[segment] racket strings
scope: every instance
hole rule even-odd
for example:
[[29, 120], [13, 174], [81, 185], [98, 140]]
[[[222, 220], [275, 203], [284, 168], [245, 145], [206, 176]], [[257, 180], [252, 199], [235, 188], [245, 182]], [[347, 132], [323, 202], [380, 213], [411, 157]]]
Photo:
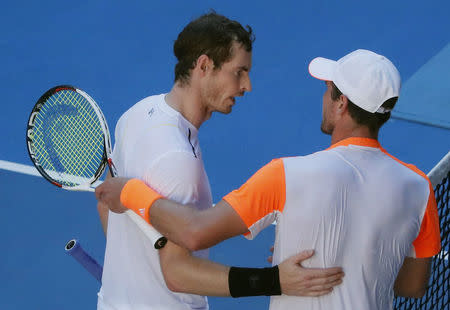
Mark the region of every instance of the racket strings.
[[102, 164], [104, 155], [104, 139], [102, 127], [97, 115], [91, 105], [81, 94], [71, 90], [61, 90], [48, 98], [36, 118], [33, 136], [33, 147], [37, 160], [43, 169], [54, 179], [66, 186], [75, 186], [86, 182], [86, 179], [91, 179]]
[[[95, 112], [83, 96], [73, 91], [65, 91], [61, 94], [65, 97], [61, 98], [61, 103], [66, 101], [73, 105], [80, 103], [84, 103], [78, 105], [81, 110], [79, 114], [81, 120], [71, 117], [69, 119], [69, 130], [67, 131], [69, 140], [66, 145], [73, 146], [75, 160], [68, 162], [68, 164], [71, 164], [75, 175], [84, 176], [83, 167], [74, 164], [84, 160], [86, 163], [90, 163], [89, 172], [95, 173], [95, 172], [102, 160], [103, 134]], [[72, 131], [71, 128], [78, 125], [83, 125], [84, 127], [79, 130]], [[101, 153], [95, 152], [87, 152], [85, 151], [95, 150], [97, 149], [101, 150]], [[58, 137], [58, 142], [65, 138], [63, 137]], [[84, 143], [80, 145], [80, 140]]]

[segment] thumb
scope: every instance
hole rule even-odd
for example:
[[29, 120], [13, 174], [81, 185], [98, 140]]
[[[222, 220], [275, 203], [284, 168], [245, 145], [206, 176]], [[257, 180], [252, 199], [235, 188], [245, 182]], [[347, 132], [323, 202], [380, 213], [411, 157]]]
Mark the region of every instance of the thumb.
[[294, 261], [298, 264], [299, 264], [303, 261], [313, 256], [314, 254], [314, 250], [305, 250], [293, 256]]

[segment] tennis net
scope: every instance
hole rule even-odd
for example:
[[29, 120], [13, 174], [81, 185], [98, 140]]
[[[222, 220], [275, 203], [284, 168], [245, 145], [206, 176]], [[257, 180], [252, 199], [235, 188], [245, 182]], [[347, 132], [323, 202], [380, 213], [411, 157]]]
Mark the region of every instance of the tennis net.
[[441, 252], [433, 258], [431, 268], [431, 273], [429, 285], [426, 293], [423, 297], [418, 299], [397, 297], [394, 301], [394, 309], [399, 310], [408, 310], [431, 309], [441, 310], [442, 309], [450, 309], [450, 301], [449, 297], [450, 287], [450, 274], [449, 261], [450, 239], [449, 233], [450, 227], [449, 192], [450, 188], [450, 151], [428, 175], [435, 189], [435, 194], [438, 207], [438, 212], [440, 221], [441, 237]]

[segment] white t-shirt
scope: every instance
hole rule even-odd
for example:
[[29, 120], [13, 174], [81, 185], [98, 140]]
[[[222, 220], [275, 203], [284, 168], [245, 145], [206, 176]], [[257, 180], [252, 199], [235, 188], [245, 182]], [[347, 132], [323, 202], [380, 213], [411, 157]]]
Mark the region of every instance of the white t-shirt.
[[[209, 182], [204, 167], [198, 139], [198, 130], [179, 113], [165, 103], [165, 94], [144, 98], [124, 113], [117, 123], [115, 135], [115, 145], [112, 157], [119, 176], [139, 178], [163, 195], [180, 203], [194, 205], [201, 210], [212, 206], [212, 200]], [[126, 215], [109, 212], [108, 221], [107, 240], [101, 290], [98, 294], [98, 309], [102, 310], [185, 309], [208, 309], [207, 299], [203, 296], [171, 292], [167, 287], [161, 270], [158, 252], [137, 226]], [[208, 249], [193, 253], [199, 257], [208, 258]]]
[[332, 293], [319, 297], [271, 296], [270, 309], [307, 309], [311, 310], [346, 309], [383, 310], [392, 308], [394, 282], [405, 257], [431, 257], [438, 253], [440, 248], [439, 223], [433, 190], [426, 176], [413, 166], [402, 163], [387, 153], [376, 140], [361, 138], [349, 138], [334, 145], [329, 149], [306, 156], [277, 159], [262, 168], [239, 189], [223, 197], [236, 211], [247, 225], [249, 232], [246, 237], [251, 239], [275, 220], [277, 221], [273, 263], [278, 264], [285, 259], [303, 250], [314, 249], [315, 255], [301, 264], [305, 267], [343, 267], [345, 274], [342, 284], [334, 288]]

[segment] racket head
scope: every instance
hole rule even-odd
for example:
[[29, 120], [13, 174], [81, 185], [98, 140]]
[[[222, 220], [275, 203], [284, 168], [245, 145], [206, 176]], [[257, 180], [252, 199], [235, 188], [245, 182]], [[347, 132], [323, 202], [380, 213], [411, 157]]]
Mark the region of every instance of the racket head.
[[91, 185], [103, 174], [111, 149], [111, 143], [107, 123], [100, 109], [93, 99], [85, 92], [73, 86], [67, 85], [60, 85], [50, 89], [39, 98], [30, 114], [27, 125], [26, 139], [28, 152], [31, 160], [42, 176], [56, 186], [67, 189], [80, 190]]

